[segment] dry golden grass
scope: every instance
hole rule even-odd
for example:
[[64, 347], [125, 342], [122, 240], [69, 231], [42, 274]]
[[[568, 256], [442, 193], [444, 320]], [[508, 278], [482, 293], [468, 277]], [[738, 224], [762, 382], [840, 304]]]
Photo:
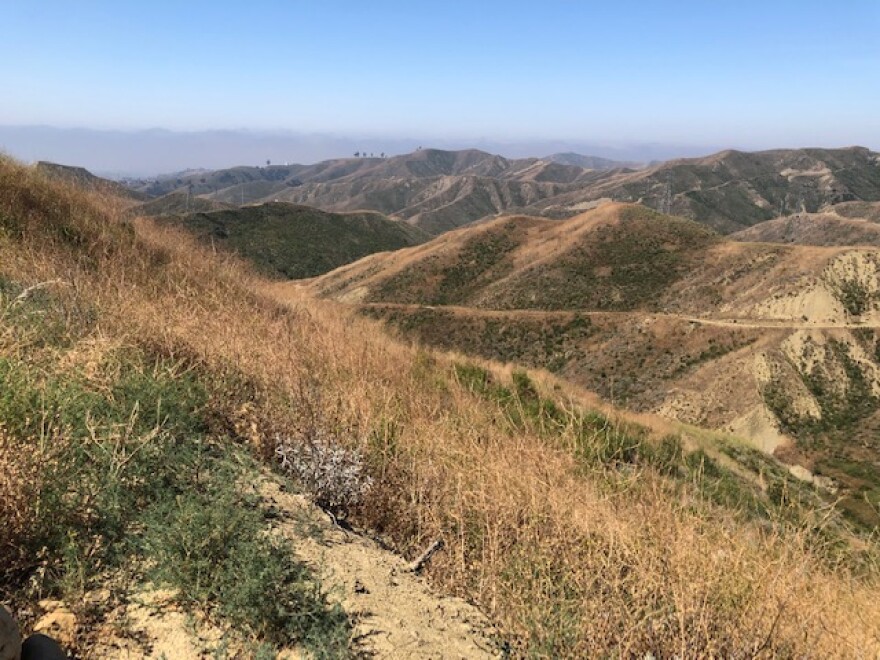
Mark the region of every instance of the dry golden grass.
[[31, 491], [37, 479], [36, 467], [29, 454], [20, 443], [12, 438], [0, 426], [0, 522], [0, 550], [10, 564], [15, 563], [20, 553], [21, 539], [32, 524], [36, 513], [32, 505]]
[[[479, 398], [457, 383], [445, 358], [389, 341], [377, 324], [355, 317], [341, 307], [294, 292], [281, 302], [269, 296], [267, 286], [232, 260], [221, 261], [183, 236], [141, 220], [124, 226], [106, 202], [42, 180], [18, 165], [0, 161], [0, 219], [28, 211], [27, 231], [0, 233], [0, 275], [27, 283], [63, 278], [81, 308], [98, 310], [97, 332], [115, 342], [132, 343], [202, 364], [217, 376], [214, 388], [218, 420], [268, 455], [273, 433], [321, 424], [345, 443], [363, 447], [376, 480], [370, 503], [356, 515], [359, 522], [384, 535], [410, 557], [440, 536], [447, 549], [433, 558], [427, 573], [437, 586], [475, 600], [503, 627], [514, 655], [541, 657], [631, 657], [651, 651], [660, 657], [768, 657], [772, 656], [875, 657], [880, 651], [880, 603], [876, 568], [855, 571], [822, 558], [808, 530], [779, 532], [702, 501], [695, 488], [679, 487], [649, 469], [587, 469], [574, 458], [566, 432], [552, 439], [536, 431], [512, 432], [499, 407]], [[52, 223], [72, 224], [84, 239], [73, 244]]]

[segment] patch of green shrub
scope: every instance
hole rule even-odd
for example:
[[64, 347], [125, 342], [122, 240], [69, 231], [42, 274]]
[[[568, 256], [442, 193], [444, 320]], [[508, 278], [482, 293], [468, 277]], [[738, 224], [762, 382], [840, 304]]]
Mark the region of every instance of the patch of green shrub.
[[144, 554], [151, 559], [153, 581], [173, 586], [182, 602], [217, 614], [240, 630], [247, 630], [251, 636], [277, 646], [289, 646], [294, 642], [301, 644], [319, 659], [345, 657], [348, 653], [351, 630], [348, 617], [339, 605], [330, 605], [320, 583], [303, 563], [295, 559], [293, 549], [286, 540], [269, 536], [258, 502], [244, 497], [234, 491], [235, 472], [215, 472], [204, 492], [190, 491], [160, 502], [147, 513], [143, 543]]
[[344, 611], [328, 602], [319, 580], [295, 557], [289, 544], [266, 536], [268, 526], [259, 502], [239, 495], [239, 484], [255, 482], [256, 469], [229, 440], [209, 435], [207, 379], [197, 368], [128, 348], [105, 355], [107, 377], [90, 380], [75, 369], [56, 363], [52, 350], [38, 359], [10, 354], [0, 356], [0, 430], [16, 444], [2, 445], [3, 451], [32, 451], [35, 456], [29, 522], [0, 568], [0, 592], [18, 590], [39, 572], [41, 594], [57, 594], [75, 604], [110, 571], [121, 571], [138, 581], [142, 566], [154, 566], [156, 580], [176, 587], [186, 605], [209, 610], [244, 634], [275, 646], [305, 645], [317, 658], [346, 656], [351, 628]]

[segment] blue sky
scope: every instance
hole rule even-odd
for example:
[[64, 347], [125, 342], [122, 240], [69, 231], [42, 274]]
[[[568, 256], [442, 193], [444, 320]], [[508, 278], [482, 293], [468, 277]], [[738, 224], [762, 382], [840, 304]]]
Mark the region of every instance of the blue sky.
[[289, 1], [93, 2], [0, 0], [0, 82], [3, 88], [0, 124], [132, 129], [156, 127], [187, 131], [223, 128], [335, 133], [348, 135], [510, 140], [538, 139], [632, 141], [745, 147], [863, 144], [880, 149], [880, 1], [651, 2], [614, 1], [473, 2], [303, 2]]

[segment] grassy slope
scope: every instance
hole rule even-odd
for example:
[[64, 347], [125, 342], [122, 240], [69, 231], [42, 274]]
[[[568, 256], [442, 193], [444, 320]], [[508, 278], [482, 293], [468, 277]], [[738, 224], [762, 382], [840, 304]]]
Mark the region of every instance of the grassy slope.
[[391, 220], [377, 213], [366, 212], [345, 214], [328, 213], [313, 208], [280, 203], [268, 203], [260, 205], [243, 207], [239, 209], [163, 217], [160, 222], [185, 228], [205, 243], [236, 253], [248, 259], [265, 275], [295, 279], [316, 276], [372, 253], [415, 245], [427, 239], [427, 235], [412, 226]]
[[[193, 403], [174, 395], [183, 411], [166, 418], [192, 420], [191, 434], [215, 437], [216, 461], [234, 455], [235, 442], [271, 457], [277, 432], [303, 441], [319, 435], [362, 450], [374, 482], [367, 505], [348, 512], [410, 557], [440, 536], [447, 544], [426, 569], [433, 583], [476, 600], [501, 625], [513, 656], [590, 657], [605, 655], [848, 655], [878, 651], [877, 569], [870, 540], [853, 547], [834, 513], [810, 514], [812, 496], [753, 454], [747, 455], [764, 473], [762, 484], [743, 479], [704, 453], [684, 451], [678, 441], [581, 409], [522, 374], [495, 373], [389, 342], [372, 323], [303, 296], [291, 300], [288, 308], [253, 292], [259, 285], [233, 263], [223, 263], [179, 233], [143, 222], [120, 224], [118, 215], [5, 161], [0, 162], [0, 263], [8, 291], [61, 277], [72, 286], [46, 292], [64, 331], [59, 348], [50, 345], [53, 323], [27, 333], [23, 324], [3, 316], [3, 357], [43, 378], [33, 341], [67, 380], [79, 374], [97, 394], [78, 409], [94, 409], [126, 380], [116, 354], [144, 355], [134, 373], [156, 373], [178, 390], [193, 380], [210, 395]], [[27, 469], [40, 441], [27, 431], [27, 417], [11, 429], [0, 456], [16, 470]], [[197, 508], [223, 499], [200, 499], [213, 465], [203, 460], [178, 493]], [[92, 445], [86, 420], [73, 419], [57, 448], [62, 459]], [[151, 428], [153, 399], [136, 391], [125, 398], [111, 397], [123, 414], [144, 410], [144, 429]], [[137, 435], [158, 466], [186, 476], [177, 455]], [[52, 481], [36, 479], [35, 494], [1, 510], [6, 519], [21, 514], [51, 491]], [[94, 519], [90, 508], [69, 518], [44, 517], [49, 531], [66, 539], [73, 524]], [[177, 502], [182, 530], [219, 528], [220, 522], [205, 515], [201, 527], [185, 524], [191, 510]], [[60, 551], [50, 557], [50, 577], [79, 566]], [[3, 583], [13, 594], [39, 566], [23, 561], [17, 581]], [[22, 536], [4, 549], [38, 543], [23, 526]], [[122, 511], [144, 513], [154, 505], [150, 498]], [[125, 538], [150, 528], [125, 526]], [[31, 345], [7, 338], [23, 331]], [[159, 555], [166, 566], [176, 567], [177, 558]], [[178, 443], [180, 433], [159, 428]]]
[[148, 199], [146, 194], [133, 190], [118, 182], [96, 176], [84, 168], [80, 167], [63, 165], [44, 161], [39, 161], [35, 167], [45, 176], [77, 185], [100, 193], [109, 194], [135, 201], [142, 201]]
[[[870, 530], [880, 523], [880, 399], [871, 388], [871, 374], [880, 353], [880, 330], [864, 328], [853, 332], [860, 348], [853, 350], [842, 343], [819, 349], [820, 359], [812, 371], [796, 368], [778, 348], [790, 332], [736, 327], [693, 326], [685, 320], [595, 314], [561, 313], [549, 315], [506, 314], [440, 307], [409, 307], [375, 304], [360, 308], [369, 317], [384, 320], [408, 338], [429, 346], [495, 360], [546, 369], [617, 404], [638, 411], [656, 410], [663, 406], [671, 389], [694, 387], [693, 383], [735, 368], [769, 352], [774, 373], [769, 383], [758, 388], [763, 401], [780, 422], [781, 430], [796, 441], [793, 446], [776, 453], [788, 463], [808, 466], [817, 475], [831, 477], [839, 488], [833, 497], [855, 522]], [[801, 391], [814, 398], [822, 415], [821, 423], [803, 409]], [[742, 411], [734, 393], [729, 393], [714, 409]], [[705, 418], [696, 422], [709, 427], [722, 426]]]
[[400, 269], [390, 270], [374, 282], [367, 299], [372, 302], [434, 304], [469, 304], [486, 308], [563, 310], [570, 309], [625, 310], [637, 308], [653, 309], [662, 303], [671, 286], [684, 277], [706, 250], [718, 241], [712, 232], [692, 221], [665, 216], [645, 208], [631, 205], [609, 207], [563, 224], [533, 219], [502, 219], [449, 240], [430, 244], [437, 247], [430, 258], [422, 256]]
[[[870, 386], [877, 363], [874, 333], [867, 329], [830, 333], [851, 346], [842, 348], [845, 360], [832, 351], [820, 354], [824, 372], [784, 352], [798, 328], [742, 328], [694, 324], [687, 315], [701, 316], [720, 308], [720, 315], [747, 317], [756, 302], [780, 300], [802, 291], [820, 276], [834, 251], [766, 245], [726, 243], [693, 221], [670, 217], [636, 206], [610, 205], [562, 223], [531, 218], [503, 219], [442, 237], [418, 249], [384, 256], [334, 272], [316, 282], [318, 292], [348, 300], [351, 293], [363, 295], [369, 314], [389, 321], [409, 337], [443, 349], [546, 368], [612, 400], [640, 411], [664, 409], [675, 404], [671, 390], [695, 392], [685, 408], [676, 409], [687, 421], [716, 428], [727, 427], [763, 404], [782, 421], [781, 430], [795, 440], [800, 451], [786, 454], [790, 461], [828, 475], [841, 485], [844, 504], [860, 523], [873, 528], [880, 520], [880, 450], [875, 441], [880, 398]], [[792, 400], [811, 398], [829, 421], [817, 431], [806, 419], [790, 424]], [[755, 377], [754, 361], [768, 356], [778, 374], [770, 387]], [[848, 309], [872, 305], [862, 285], [849, 279], [853, 294]], [[844, 415], [840, 411], [849, 392], [863, 400]], [[726, 375], [733, 368], [751, 389], [734, 379], [725, 385]], [[591, 312], [575, 324], [566, 310]], [[653, 312], [683, 312], [683, 317], [654, 317]], [[529, 309], [550, 312], [551, 316], [529, 314]], [[442, 309], [434, 306], [463, 306], [471, 309]], [[523, 313], [495, 314], [488, 310], [506, 310]], [[605, 313], [637, 312], [631, 316]], [[817, 332], [817, 342], [829, 333]], [[845, 290], [837, 293], [846, 302]]]
[[[255, 494], [239, 486], [260, 481], [260, 467], [226, 430], [236, 422], [223, 406], [232, 403], [229, 390], [248, 386], [233, 368], [211, 368], [181, 345], [162, 344], [160, 336], [122, 323], [123, 305], [138, 305], [137, 297], [159, 292], [170, 254], [137, 238], [122, 207], [110, 199], [95, 198], [63, 184], [52, 184], [34, 172], [0, 160], [0, 549], [0, 594], [16, 608], [27, 630], [37, 598], [62, 597], [78, 617], [78, 651], [87, 655], [106, 616], [149, 581], [173, 589], [181, 607], [231, 631], [230, 640], [242, 654], [273, 654], [276, 649], [299, 645], [324, 658], [348, 655], [350, 623], [339, 606], [330, 604], [320, 583], [281, 537], [270, 537], [268, 512]], [[136, 291], [130, 298], [115, 288], [124, 281]], [[187, 286], [185, 275], [172, 266], [179, 286]], [[111, 596], [93, 597], [105, 588]]]
[[699, 365], [754, 343], [763, 333], [759, 330], [703, 326], [694, 328], [686, 321], [673, 321], [645, 316], [638, 320], [613, 314], [566, 312], [536, 315], [513, 312], [508, 313], [440, 307], [418, 307], [372, 304], [361, 307], [363, 314], [388, 322], [408, 337], [428, 345], [502, 362], [511, 362], [538, 369], [545, 369], [621, 405], [642, 411], [654, 409], [662, 401], [671, 381]]
[[618, 221], [599, 227], [553, 262], [539, 264], [517, 274], [516, 278], [505, 283], [504, 291], [494, 295], [495, 305], [501, 308], [590, 309], [623, 311], [638, 308], [654, 309], [660, 304], [670, 287], [688, 274], [704, 251], [718, 240], [714, 233], [693, 222], [660, 214], [642, 207], [632, 206], [621, 209]]

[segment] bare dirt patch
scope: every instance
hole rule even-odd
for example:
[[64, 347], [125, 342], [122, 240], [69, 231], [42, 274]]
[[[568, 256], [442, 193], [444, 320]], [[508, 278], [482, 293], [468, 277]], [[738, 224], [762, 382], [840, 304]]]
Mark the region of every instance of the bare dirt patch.
[[[319, 572], [326, 583], [338, 585], [336, 592], [344, 607], [356, 620], [355, 636], [363, 650], [380, 658], [444, 658], [490, 658], [501, 657], [493, 640], [493, 628], [477, 608], [461, 599], [437, 595], [425, 580], [409, 570], [406, 560], [380, 547], [378, 543], [364, 536], [344, 530], [333, 524], [327, 515], [314, 507], [302, 496], [281, 490], [277, 482], [264, 483], [262, 492], [267, 501], [281, 512], [277, 530], [292, 540], [299, 556]], [[302, 525], [310, 526], [312, 533], [303, 535]]]

